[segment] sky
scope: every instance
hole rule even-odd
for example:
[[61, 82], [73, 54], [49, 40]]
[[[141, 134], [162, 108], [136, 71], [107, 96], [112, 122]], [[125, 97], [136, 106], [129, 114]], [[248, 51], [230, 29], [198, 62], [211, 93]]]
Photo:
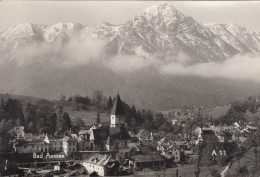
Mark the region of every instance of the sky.
[[[107, 22], [115, 25], [124, 23], [143, 10], [143, 9], [159, 2], [153, 1], [0, 1], [0, 31], [6, 30], [8, 28], [18, 24], [27, 22], [35, 24], [44, 24], [49, 25], [61, 22], [77, 22], [87, 26], [96, 24], [100, 22]], [[250, 29], [260, 32], [260, 1], [214, 1], [174, 1], [173, 3], [176, 8], [191, 16], [196, 20], [202, 23], [235, 23], [239, 25], [245, 26]]]

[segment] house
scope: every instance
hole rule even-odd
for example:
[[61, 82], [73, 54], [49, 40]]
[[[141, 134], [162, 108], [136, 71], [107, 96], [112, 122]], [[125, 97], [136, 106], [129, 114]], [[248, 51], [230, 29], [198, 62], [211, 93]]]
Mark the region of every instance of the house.
[[180, 163], [181, 159], [181, 157], [180, 150], [172, 145], [166, 150], [164, 150], [161, 152], [161, 156], [162, 155], [167, 159], [171, 160], [171, 164], [174, 163]]
[[157, 150], [158, 151], [160, 151], [162, 156], [164, 156], [167, 160], [167, 165], [170, 166], [174, 163], [179, 163], [181, 159], [180, 150], [180, 146], [178, 146], [179, 144], [175, 141], [169, 141], [168, 138], [165, 137], [158, 141]]
[[107, 128], [103, 128], [101, 129], [92, 129], [90, 135], [89, 139], [90, 141], [90, 145], [89, 150], [94, 151], [104, 151], [106, 147], [105, 146], [108, 135], [109, 137], [109, 132]]
[[85, 167], [87, 171], [90, 175], [94, 173], [98, 176], [103, 176], [114, 175], [117, 170], [118, 166], [119, 168], [119, 163], [115, 160], [109, 155], [103, 154], [95, 154], [83, 162], [83, 166]]
[[62, 152], [63, 150], [63, 143], [62, 139], [49, 139], [49, 151], [52, 152]]
[[198, 144], [199, 141], [214, 142], [220, 142], [218, 141], [223, 139], [221, 138], [219, 139], [215, 132], [212, 129], [208, 128], [210, 129], [206, 128], [201, 128], [198, 136], [198, 140], [196, 144]]
[[147, 130], [142, 129], [138, 132], [137, 137], [140, 141], [149, 141], [149, 142], [153, 141], [153, 136], [152, 132], [147, 131]]
[[130, 138], [130, 137], [125, 127], [110, 127], [109, 130], [109, 137], [107, 138], [106, 145], [106, 149], [110, 151], [118, 151], [120, 149], [124, 149], [128, 148], [128, 147], [127, 143]]
[[66, 155], [70, 154], [69, 153], [77, 151], [77, 141], [74, 139], [70, 137], [66, 136], [62, 139], [63, 145], [63, 150]]
[[26, 153], [43, 152], [49, 152], [49, 144], [41, 140], [34, 140], [30, 141], [22, 140], [17, 140], [14, 144], [14, 151], [20, 153]]
[[90, 150], [90, 145], [89, 134], [85, 135], [79, 135], [77, 141], [78, 141], [77, 144], [77, 150], [80, 151], [86, 151]]
[[148, 155], [134, 155], [129, 161], [129, 166], [133, 167], [136, 170], [141, 170], [145, 168], [160, 169], [165, 167], [165, 163], [164, 159], [161, 155], [155, 154], [152, 154]]
[[16, 137], [17, 139], [24, 138], [25, 135], [24, 126], [18, 126], [14, 128], [16, 133]]
[[60, 165], [54, 165], [54, 171], [60, 171], [61, 170]]

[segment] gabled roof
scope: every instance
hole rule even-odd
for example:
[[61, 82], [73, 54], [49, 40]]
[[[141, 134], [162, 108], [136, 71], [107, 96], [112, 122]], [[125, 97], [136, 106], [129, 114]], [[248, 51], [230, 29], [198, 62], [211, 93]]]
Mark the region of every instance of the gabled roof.
[[118, 94], [115, 100], [111, 113], [111, 115], [124, 115], [124, 111], [123, 107], [119, 94]]
[[104, 154], [95, 154], [93, 155], [83, 162], [86, 163], [90, 163], [95, 164], [101, 166], [106, 166], [109, 161], [112, 160], [111, 157], [111, 156]]

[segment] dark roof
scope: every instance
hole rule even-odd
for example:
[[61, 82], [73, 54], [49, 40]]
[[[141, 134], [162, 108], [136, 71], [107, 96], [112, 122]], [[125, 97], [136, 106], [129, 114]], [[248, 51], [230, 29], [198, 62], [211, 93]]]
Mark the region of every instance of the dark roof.
[[137, 155], [133, 156], [134, 161], [137, 162], [153, 162], [164, 161], [164, 160], [161, 155], [156, 154], [153, 154], [149, 155]]
[[118, 94], [115, 100], [111, 113], [111, 115], [124, 115], [124, 111], [123, 107], [119, 94]]
[[111, 139], [129, 139], [130, 137], [130, 136], [127, 131], [125, 127], [110, 127], [109, 130], [109, 132]]
[[108, 131], [107, 133], [106, 129], [95, 129], [91, 130], [93, 131], [94, 138], [96, 142], [98, 142], [106, 140], [108, 136]]
[[213, 130], [202, 130], [202, 135], [215, 135], [215, 134]]

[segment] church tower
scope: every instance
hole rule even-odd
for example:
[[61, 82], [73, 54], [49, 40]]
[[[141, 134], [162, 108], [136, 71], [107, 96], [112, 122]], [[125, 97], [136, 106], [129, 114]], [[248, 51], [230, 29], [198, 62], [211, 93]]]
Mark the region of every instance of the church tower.
[[124, 127], [125, 125], [125, 116], [122, 103], [120, 97], [118, 93], [117, 96], [114, 102], [114, 103], [111, 113], [111, 120], [110, 127]]

